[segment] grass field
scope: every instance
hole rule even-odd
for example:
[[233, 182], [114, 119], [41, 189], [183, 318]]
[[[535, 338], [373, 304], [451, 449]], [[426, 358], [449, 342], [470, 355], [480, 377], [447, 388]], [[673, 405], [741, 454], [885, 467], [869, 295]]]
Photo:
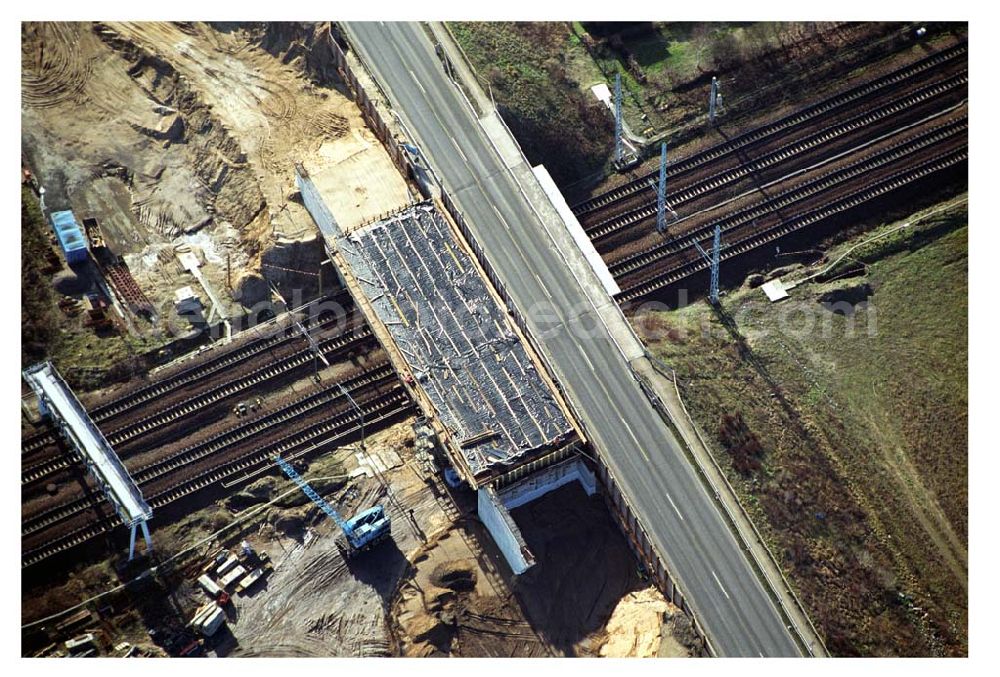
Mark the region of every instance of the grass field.
[[580, 49], [574, 49], [575, 37], [565, 22], [510, 23], [506, 22], [455, 22], [449, 26], [482, 80], [490, 85], [500, 111], [532, 164], [543, 163], [556, 181], [564, 185], [586, 175], [602, 171], [613, 150], [613, 121], [607, 109], [582, 88], [578, 78], [586, 77], [587, 61], [580, 59]]
[[[781, 303], [770, 304], [759, 289], [738, 289], [723, 297], [721, 315], [702, 302], [677, 311], [649, 313], [635, 321], [653, 351], [677, 371], [688, 406], [747, 507], [770, 544], [832, 652], [838, 655], [967, 655], [967, 449], [967, 216], [962, 202], [911, 227], [851, 251], [843, 263], [862, 262], [867, 266], [862, 275], [800, 285]], [[855, 244], [894, 227], [887, 226], [837, 246], [827, 259], [832, 261]]]

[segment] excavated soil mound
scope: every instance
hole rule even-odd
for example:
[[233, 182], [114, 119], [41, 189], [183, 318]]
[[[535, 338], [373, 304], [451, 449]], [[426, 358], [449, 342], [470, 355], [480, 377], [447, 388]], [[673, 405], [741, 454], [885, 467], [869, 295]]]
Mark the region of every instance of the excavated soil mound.
[[419, 654], [423, 656], [441, 654], [447, 655], [450, 651], [455, 634], [455, 627], [447, 624], [438, 617], [430, 615], [423, 615], [415, 618], [408, 628], [414, 643], [418, 646], [422, 645]]
[[668, 609], [668, 604], [660, 592], [651, 587], [627, 594], [618, 604], [608, 622], [606, 630], [608, 639], [601, 647], [600, 652], [601, 657], [653, 657], [657, 655], [661, 643], [664, 614]]
[[273, 524], [275, 530], [287, 536], [297, 540], [300, 539], [305, 529], [305, 522], [304, 517], [284, 515], [277, 518]]
[[58, 293], [67, 296], [79, 295], [86, 291], [88, 286], [87, 282], [71, 271], [63, 271], [55, 276], [53, 285]]
[[430, 580], [435, 586], [457, 592], [470, 592], [476, 588], [476, 563], [472, 560], [456, 560], [458, 561], [445, 562], [437, 565], [430, 575]]

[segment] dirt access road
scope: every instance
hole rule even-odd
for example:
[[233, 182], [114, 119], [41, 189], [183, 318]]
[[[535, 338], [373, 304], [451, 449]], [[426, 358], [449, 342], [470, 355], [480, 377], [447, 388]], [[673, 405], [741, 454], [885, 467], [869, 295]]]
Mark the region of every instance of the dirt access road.
[[[378, 478], [361, 478], [336, 503], [347, 513], [378, 502], [388, 506], [393, 519], [393, 541], [347, 562], [333, 544], [338, 529], [326, 519], [315, 520], [317, 510], [309, 508], [308, 529], [300, 534], [279, 528], [272, 539], [258, 542], [270, 553], [276, 569], [265, 586], [235, 601], [235, 614], [230, 626], [238, 646], [231, 656], [504, 656], [627, 655], [686, 654], [683, 644], [694, 639], [681, 612], [671, 606], [637, 574], [635, 561], [599, 496], [589, 498], [574, 484], [514, 512], [540, 563], [531, 573], [514, 580], [474, 513], [474, 495], [459, 492], [453, 496], [439, 479], [427, 484], [405, 452], [396, 460], [392, 451], [407, 434], [404, 423], [373, 437], [369, 447], [384, 465], [389, 494]], [[340, 451], [336, 456], [345, 460], [344, 469], [356, 474], [357, 450]], [[615, 612], [617, 637], [610, 639], [604, 627]], [[323, 463], [318, 463], [314, 474], [323, 475]]]
[[22, 149], [45, 191], [48, 209], [72, 209], [81, 217], [97, 217], [113, 253], [123, 255], [137, 281], [159, 311], [172, 307], [175, 289], [197, 283], [177, 262], [176, 249], [189, 247], [202, 264], [202, 273], [226, 305], [249, 307], [266, 298], [266, 283], [315, 284], [315, 257], [288, 246], [290, 241], [315, 239], [315, 225], [295, 197], [294, 164], [301, 161], [322, 178], [329, 169], [337, 175], [336, 203], [338, 219], [362, 220], [407, 202], [407, 187], [354, 105], [322, 70], [323, 24], [239, 25], [145, 23], [24, 23], [22, 30]]

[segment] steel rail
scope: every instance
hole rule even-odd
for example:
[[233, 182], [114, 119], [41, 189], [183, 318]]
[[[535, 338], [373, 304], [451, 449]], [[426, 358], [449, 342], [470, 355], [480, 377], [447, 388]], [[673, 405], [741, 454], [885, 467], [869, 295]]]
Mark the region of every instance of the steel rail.
[[[863, 102], [881, 93], [892, 92], [917, 77], [939, 69], [966, 55], [968, 50], [966, 42], [931, 55], [874, 80], [862, 84], [843, 92], [836, 93], [814, 104], [794, 112], [784, 117], [714, 145], [693, 155], [667, 164], [667, 178], [673, 178], [727, 155], [770, 140], [779, 135], [784, 136], [801, 125], [812, 122], [821, 117], [839, 112], [846, 107]], [[578, 217], [609, 205], [626, 197], [655, 186], [659, 174], [656, 170], [592, 198], [576, 204], [571, 208]]]
[[[968, 159], [968, 148], [964, 147], [893, 175], [873, 185], [847, 196], [841, 197], [823, 206], [802, 214], [783, 220], [777, 224], [729, 243], [719, 258], [723, 260], [737, 256], [807, 226], [853, 208], [938, 172], [955, 166]], [[637, 284], [626, 288], [615, 298], [620, 302], [632, 301], [644, 297], [708, 267], [707, 263], [700, 256], [679, 264]]]
[[[136, 483], [141, 486], [192, 463], [221, 452], [252, 437], [271, 430], [284, 423], [310, 414], [342, 397], [339, 387], [343, 385], [351, 391], [359, 391], [395, 377], [395, 372], [387, 360], [343, 382], [334, 383], [295, 401], [276, 411], [220, 433], [206, 440], [139, 468], [131, 473]], [[22, 520], [22, 537], [33, 534], [89, 508], [95, 504], [95, 499], [87, 495], [53, 507]]]
[[[234, 475], [260, 465], [270, 464], [270, 458], [277, 452], [286, 456], [295, 452], [296, 448], [315, 443], [320, 439], [324, 446], [352, 434], [360, 428], [355, 422], [360, 417], [352, 408], [327, 422], [314, 426], [306, 431], [300, 431], [260, 449], [228, 461], [152, 496], [148, 501], [154, 509], [159, 509]], [[22, 569], [83, 543], [111, 530], [122, 523], [117, 516], [111, 516], [103, 522], [88, 524], [47, 542], [22, 554]], [[393, 392], [378, 396], [362, 403], [366, 425], [378, 424], [412, 409], [413, 404], [401, 386], [397, 385]], [[323, 437], [332, 432], [333, 436]]]
[[[236, 381], [220, 385], [192, 396], [167, 408], [148, 415], [136, 423], [117, 429], [106, 435], [111, 446], [117, 446], [191, 414], [266, 381], [288, 373], [309, 363], [316, 356], [311, 348], [305, 348], [270, 365], [265, 365]], [[334, 356], [350, 350], [358, 345], [371, 341], [373, 335], [368, 325], [363, 325], [359, 330], [348, 335], [335, 337], [319, 341], [325, 356]], [[37, 464], [22, 473], [22, 486], [39, 482], [54, 473], [73, 464], [75, 459], [63, 456]]]
[[946, 141], [966, 132], [968, 128], [967, 117], [936, 126], [915, 136], [898, 142], [878, 152], [858, 160], [846, 166], [822, 174], [802, 184], [788, 188], [772, 196], [730, 214], [721, 219], [672, 239], [652, 246], [618, 260], [609, 265], [609, 270], [616, 278], [638, 271], [671, 255], [688, 248], [713, 232], [716, 225], [720, 225], [725, 233], [777, 210], [786, 208], [819, 193], [833, 189], [868, 172], [884, 167], [907, 157], [913, 153]]
[[[724, 170], [688, 185], [671, 194], [669, 204], [674, 209], [709, 192], [734, 183], [755, 173], [803, 155], [815, 149], [906, 111], [929, 100], [951, 92], [967, 84], [969, 76], [966, 71], [949, 78], [933, 83], [910, 94], [902, 96], [874, 110], [865, 112], [846, 121], [832, 125], [804, 138], [789, 143], [757, 159], [734, 168]], [[585, 232], [596, 242], [622, 231], [645, 220], [657, 216], [656, 199], [610, 217], [585, 228]]]
[[[263, 352], [302, 338], [300, 334], [284, 331], [268, 336], [264, 336], [232, 350], [226, 351], [203, 362], [191, 365], [179, 372], [157, 381], [134, 389], [92, 409], [88, 412], [94, 423], [100, 423], [130, 411], [149, 400], [166, 395], [179, 388], [246, 361]], [[44, 431], [28, 438], [22, 442], [22, 454], [30, 454], [57, 441], [57, 435], [50, 431]], [[350, 301], [350, 294], [342, 293], [312, 302], [317, 304], [327, 300], [337, 302]], [[336, 322], [337, 317], [320, 321], [319, 328], [323, 329]]]

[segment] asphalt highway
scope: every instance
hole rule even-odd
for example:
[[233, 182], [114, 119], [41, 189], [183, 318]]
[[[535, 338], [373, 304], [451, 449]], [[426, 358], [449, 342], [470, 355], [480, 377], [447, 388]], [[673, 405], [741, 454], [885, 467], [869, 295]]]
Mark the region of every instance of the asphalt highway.
[[801, 654], [775, 605], [762, 586], [712, 498], [697, 477], [671, 431], [659, 417], [633, 377], [627, 363], [576, 280], [457, 89], [447, 77], [430, 39], [418, 23], [343, 23], [350, 42], [389, 97], [393, 107], [463, 213], [496, 273], [504, 282], [557, 379], [578, 412], [587, 433], [633, 507], [720, 656], [788, 656]]

